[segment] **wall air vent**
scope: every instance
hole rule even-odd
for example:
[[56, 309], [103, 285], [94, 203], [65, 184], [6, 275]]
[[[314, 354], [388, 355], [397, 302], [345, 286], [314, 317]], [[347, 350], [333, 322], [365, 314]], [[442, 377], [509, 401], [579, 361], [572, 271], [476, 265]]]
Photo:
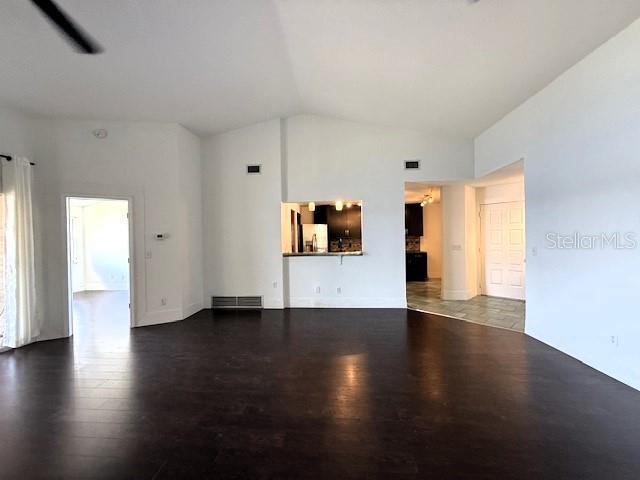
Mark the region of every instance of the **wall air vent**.
[[258, 296], [243, 296], [238, 298], [238, 308], [254, 308], [258, 309], [262, 308], [262, 297]]
[[237, 297], [233, 296], [212, 296], [212, 309], [262, 309], [262, 296], [241, 296]]
[[237, 304], [237, 297], [221, 296], [212, 296], [212, 308], [236, 308]]
[[405, 164], [405, 169], [420, 169], [420, 160], [408, 160], [404, 162]]
[[260, 174], [261, 172], [261, 165], [247, 165], [247, 174]]

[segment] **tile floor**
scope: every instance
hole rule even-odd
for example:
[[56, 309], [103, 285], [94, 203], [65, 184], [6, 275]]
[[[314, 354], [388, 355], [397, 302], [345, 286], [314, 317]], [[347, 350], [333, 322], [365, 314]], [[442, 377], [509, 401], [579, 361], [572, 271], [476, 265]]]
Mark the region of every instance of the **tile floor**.
[[481, 324], [503, 328], [520, 332], [524, 332], [525, 310], [525, 301], [484, 296], [480, 295], [466, 301], [450, 301], [442, 300], [440, 295], [441, 289], [441, 279], [434, 279], [427, 282], [407, 282], [407, 302], [409, 308], [431, 313], [449, 316]]

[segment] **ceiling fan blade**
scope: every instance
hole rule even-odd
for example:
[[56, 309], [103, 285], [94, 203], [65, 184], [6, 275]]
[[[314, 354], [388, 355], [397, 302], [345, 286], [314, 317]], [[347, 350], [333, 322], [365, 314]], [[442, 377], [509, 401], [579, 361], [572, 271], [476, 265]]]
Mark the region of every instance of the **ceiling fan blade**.
[[104, 49], [87, 34], [63, 11], [51, 0], [31, 0], [56, 27], [69, 38], [75, 47], [80, 53], [93, 54], [101, 53]]

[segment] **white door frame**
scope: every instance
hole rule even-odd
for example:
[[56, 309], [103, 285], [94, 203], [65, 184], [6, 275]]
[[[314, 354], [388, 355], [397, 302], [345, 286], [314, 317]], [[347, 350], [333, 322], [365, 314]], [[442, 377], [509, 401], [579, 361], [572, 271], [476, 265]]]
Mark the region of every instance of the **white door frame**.
[[63, 194], [63, 217], [65, 237], [64, 244], [66, 253], [67, 291], [67, 306], [68, 336], [73, 335], [73, 299], [72, 276], [71, 240], [70, 203], [70, 199], [86, 199], [121, 200], [127, 201], [129, 243], [128, 247], [129, 262], [128, 266], [129, 274], [129, 324], [132, 329], [135, 325], [135, 276], [134, 271], [136, 263], [135, 258], [134, 217], [133, 211], [134, 201], [134, 197], [129, 195], [93, 194], [78, 193], [74, 194]]

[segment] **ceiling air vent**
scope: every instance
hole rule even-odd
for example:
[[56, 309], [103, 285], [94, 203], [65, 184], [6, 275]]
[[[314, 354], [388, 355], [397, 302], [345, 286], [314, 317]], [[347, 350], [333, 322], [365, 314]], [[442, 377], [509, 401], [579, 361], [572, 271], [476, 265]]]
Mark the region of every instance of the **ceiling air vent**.
[[420, 167], [420, 160], [408, 160], [404, 162], [405, 164], [405, 169], [419, 169]]
[[261, 172], [261, 165], [247, 165], [247, 173], [250, 174], [260, 174]]

